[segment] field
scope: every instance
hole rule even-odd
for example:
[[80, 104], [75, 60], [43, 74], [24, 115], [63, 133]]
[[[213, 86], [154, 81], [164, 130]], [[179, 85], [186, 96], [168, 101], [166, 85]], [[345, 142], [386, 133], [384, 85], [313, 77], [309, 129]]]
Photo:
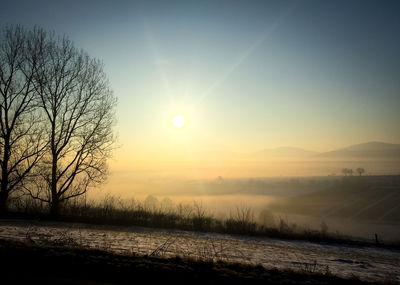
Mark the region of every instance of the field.
[[[170, 196], [159, 197], [150, 195], [143, 199], [126, 199], [106, 195], [103, 200], [75, 199], [64, 205], [60, 217], [49, 219], [47, 205], [22, 199], [13, 201], [8, 217], [0, 220], [0, 235], [2, 256], [10, 256], [3, 260], [18, 263], [18, 256], [25, 261], [22, 265], [30, 275], [19, 276], [11, 265], [6, 264], [4, 268], [10, 267], [10, 283], [21, 277], [44, 283], [64, 282], [64, 284], [122, 284], [132, 281], [132, 272], [151, 281], [175, 279], [179, 282], [194, 282], [194, 277], [209, 283], [264, 283], [267, 279], [271, 284], [290, 283], [325, 284], [355, 281], [400, 284], [399, 216], [398, 205], [400, 180], [398, 176], [374, 176], [354, 177], [316, 177], [237, 180], [223, 180], [204, 182], [186, 182], [181, 184], [178, 193], [164, 192]], [[67, 272], [52, 266], [53, 262], [70, 267], [70, 261], [78, 265]], [[191, 196], [192, 200], [178, 200], [197, 188], [199, 193]], [[33, 259], [37, 259], [38, 254], [43, 264], [41, 268], [32, 267]], [[37, 274], [46, 267], [47, 275]], [[95, 274], [99, 269], [104, 272], [100, 277]]]
[[[356, 278], [346, 279], [335, 277], [327, 273], [323, 274], [307, 269], [301, 271], [268, 269], [261, 266], [254, 266], [220, 261], [218, 262], [202, 261], [177, 257], [172, 258], [144, 257], [132, 255], [120, 255], [97, 250], [86, 250], [73, 248], [28, 246], [22, 243], [13, 243], [0, 240], [1, 265], [3, 272], [3, 281], [12, 284], [23, 282], [46, 284], [124, 284], [134, 284], [138, 282], [185, 284], [189, 283], [194, 284], [323, 284], [377, 284], [363, 282]], [[20, 274], [22, 269], [25, 274]]]
[[[40, 249], [45, 251], [49, 259], [55, 258], [62, 259], [61, 263], [67, 263], [71, 256], [77, 256], [76, 252], [69, 252], [70, 249], [77, 250], [84, 248], [96, 253], [98, 259], [99, 252], [108, 257], [100, 262], [110, 263], [107, 258], [113, 259], [112, 255], [133, 256], [143, 258], [162, 258], [163, 262], [179, 257], [179, 264], [183, 260], [193, 260], [200, 263], [195, 266], [213, 267], [220, 262], [224, 264], [242, 264], [236, 266], [242, 270], [244, 275], [259, 281], [267, 277], [262, 274], [276, 270], [287, 272], [298, 272], [289, 274], [289, 279], [300, 280], [296, 273], [301, 273], [335, 276], [347, 279], [357, 277], [362, 281], [389, 282], [400, 282], [400, 250], [364, 246], [317, 243], [302, 241], [252, 237], [236, 235], [227, 235], [197, 232], [173, 231], [135, 227], [117, 227], [48, 222], [7, 221], [3, 220], [0, 226], [0, 238], [4, 243], [16, 241], [38, 248], [57, 247], [57, 251]], [[181, 271], [182, 276], [198, 269], [183, 269], [179, 266], [174, 265], [175, 270]], [[229, 273], [227, 278], [233, 278], [240, 284], [241, 274], [236, 272], [234, 277]], [[38, 254], [37, 250], [23, 250], [24, 254]], [[64, 257], [58, 255], [65, 250]], [[264, 273], [254, 273], [257, 269]], [[155, 260], [144, 259], [151, 263]], [[173, 269], [169, 268], [167, 272]]]

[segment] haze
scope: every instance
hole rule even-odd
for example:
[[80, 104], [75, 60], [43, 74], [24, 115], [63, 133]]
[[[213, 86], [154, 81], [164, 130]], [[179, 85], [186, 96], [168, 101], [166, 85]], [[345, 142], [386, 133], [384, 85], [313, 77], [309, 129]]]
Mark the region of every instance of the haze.
[[[314, 176], [341, 175], [341, 168], [365, 167], [368, 174], [399, 174], [398, 153], [388, 158], [363, 156], [356, 159], [344, 155], [340, 158], [324, 157], [318, 154], [366, 142], [382, 142], [396, 144], [400, 143], [400, 80], [400, 37], [399, 2], [386, 0], [384, 6], [376, 1], [336, 1], [331, 3], [316, 1], [172, 1], [72, 1], [64, 2], [44, 1], [14, 1], [3, 6], [0, 12], [0, 25], [19, 24], [29, 27], [36, 25], [67, 35], [92, 56], [102, 59], [113, 89], [119, 100], [118, 111], [119, 146], [110, 165], [110, 180], [102, 189], [128, 197], [154, 189], [149, 181], [204, 180], [264, 177], [285, 176]], [[172, 122], [175, 115], [185, 116], [185, 127], [175, 128]], [[300, 149], [285, 150], [279, 147], [295, 147]]]

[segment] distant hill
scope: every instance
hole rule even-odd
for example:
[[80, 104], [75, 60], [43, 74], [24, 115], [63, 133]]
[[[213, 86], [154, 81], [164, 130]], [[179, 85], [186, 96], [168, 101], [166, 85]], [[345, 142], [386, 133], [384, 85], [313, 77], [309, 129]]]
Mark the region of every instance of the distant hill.
[[278, 147], [280, 148], [266, 149], [262, 150], [252, 154], [253, 157], [265, 158], [266, 157], [291, 157], [295, 158], [304, 157], [310, 157], [314, 156], [318, 154], [317, 152], [305, 150], [300, 148], [292, 147]]
[[350, 146], [327, 152], [319, 152], [307, 150], [301, 148], [288, 146], [286, 147], [281, 147], [264, 149], [250, 154], [243, 154], [226, 151], [203, 151], [195, 153], [195, 156], [199, 159], [212, 159], [216, 160], [249, 158], [256, 159], [262, 159], [260, 160], [275, 158], [298, 159], [316, 159], [320, 158], [345, 159], [360, 159], [364, 158], [375, 159], [400, 159], [400, 144], [395, 144], [380, 142], [368, 142]]
[[325, 190], [297, 195], [290, 197], [283, 197], [279, 200], [273, 201], [270, 205], [271, 210], [284, 213], [314, 216], [324, 218], [335, 217], [381, 221], [400, 221], [400, 209], [399, 205], [400, 201], [400, 176], [368, 176], [356, 177], [346, 177], [329, 185], [329, 181], [321, 184], [326, 186]]
[[318, 157], [337, 158], [400, 158], [400, 144], [393, 144], [381, 142], [368, 142], [366, 143], [358, 144], [332, 151], [323, 153], [317, 155]]

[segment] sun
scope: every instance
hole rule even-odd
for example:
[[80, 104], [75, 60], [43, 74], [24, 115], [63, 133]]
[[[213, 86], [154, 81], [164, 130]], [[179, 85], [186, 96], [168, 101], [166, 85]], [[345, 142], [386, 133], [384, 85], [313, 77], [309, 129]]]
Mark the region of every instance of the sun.
[[173, 125], [177, 128], [182, 128], [185, 124], [185, 119], [183, 115], [176, 115], [173, 119], [172, 124], [173, 122]]

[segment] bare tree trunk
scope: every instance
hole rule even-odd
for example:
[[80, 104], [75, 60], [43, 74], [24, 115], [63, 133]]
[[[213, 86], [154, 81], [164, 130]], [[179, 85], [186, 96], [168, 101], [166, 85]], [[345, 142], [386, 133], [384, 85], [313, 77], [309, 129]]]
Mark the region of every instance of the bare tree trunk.
[[50, 216], [55, 218], [58, 217], [60, 204], [58, 191], [57, 186], [57, 163], [58, 159], [57, 156], [57, 152], [55, 149], [55, 124], [53, 121], [52, 125], [51, 144], [52, 165], [51, 174], [51, 186], [50, 184], [51, 190], [51, 197], [50, 212]]
[[60, 213], [60, 201], [58, 195], [54, 195], [52, 198], [52, 200], [50, 206], [50, 215], [52, 218], [56, 218], [59, 217]]
[[[0, 216], [4, 216], [7, 212], [7, 204], [8, 196], [8, 192], [2, 191], [0, 193]], [[3, 188], [3, 185], [2, 186]]]
[[1, 178], [0, 199], [0, 214], [2, 215], [6, 214], [8, 210], [7, 207], [7, 202], [9, 194], [8, 183], [8, 172], [9, 150], [10, 149], [9, 142], [9, 136], [6, 136], [4, 140], [3, 155], [1, 169]]
[[50, 212], [50, 216], [54, 218], [58, 218], [60, 211], [60, 201], [57, 189], [57, 160], [53, 159], [52, 167], [52, 171], [51, 190], [51, 195]]

